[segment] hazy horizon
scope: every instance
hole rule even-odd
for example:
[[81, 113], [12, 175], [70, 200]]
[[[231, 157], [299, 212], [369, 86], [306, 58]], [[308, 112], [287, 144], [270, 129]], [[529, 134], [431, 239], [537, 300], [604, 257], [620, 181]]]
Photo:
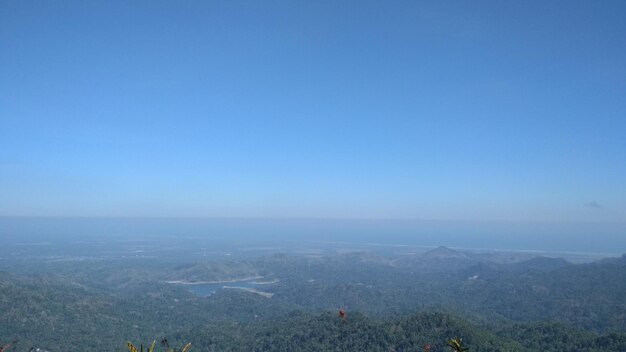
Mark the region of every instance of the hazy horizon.
[[21, 241], [78, 239], [116, 238], [128, 236], [146, 239], [155, 238], [184, 239], [240, 241], [255, 243], [295, 243], [301, 241], [314, 242], [318, 241], [399, 245], [434, 247], [442, 245], [451, 247], [493, 250], [542, 251], [556, 253], [574, 252], [619, 255], [626, 253], [626, 239], [623, 235], [626, 223], [554, 222], [420, 220], [414, 219], [337, 219], [293, 218], [289, 219], [263, 218], [164, 218], [144, 217], [140, 218], [122, 217], [12, 217], [0, 216], [0, 233], [6, 240]]

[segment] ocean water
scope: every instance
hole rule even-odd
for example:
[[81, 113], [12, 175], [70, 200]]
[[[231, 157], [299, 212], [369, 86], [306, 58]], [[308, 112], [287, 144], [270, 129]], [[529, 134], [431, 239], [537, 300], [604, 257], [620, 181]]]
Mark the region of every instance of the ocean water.
[[88, 218], [0, 217], [0, 245], [7, 243], [53, 243], [59, 245], [67, 244], [82, 240], [127, 241], [134, 239], [188, 243], [193, 244], [199, 241], [209, 243], [216, 248], [228, 244], [302, 243], [320, 241], [362, 243], [375, 243], [473, 248], [548, 251], [557, 252], [626, 253], [626, 223], [544, 222], [433, 221], [411, 220], [310, 219], [248, 219], [174, 218]]

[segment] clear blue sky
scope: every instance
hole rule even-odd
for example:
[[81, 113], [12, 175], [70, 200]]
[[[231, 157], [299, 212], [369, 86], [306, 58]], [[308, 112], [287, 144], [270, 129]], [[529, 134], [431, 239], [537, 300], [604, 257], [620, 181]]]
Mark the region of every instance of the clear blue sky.
[[324, 217], [626, 222], [626, 1], [244, 1], [0, 1], [0, 215], [113, 216]]

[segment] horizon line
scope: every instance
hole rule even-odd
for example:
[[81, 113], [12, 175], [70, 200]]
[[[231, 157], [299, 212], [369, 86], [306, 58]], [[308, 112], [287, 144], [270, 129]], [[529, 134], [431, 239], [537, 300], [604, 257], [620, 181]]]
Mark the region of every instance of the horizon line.
[[538, 219], [461, 219], [439, 218], [383, 217], [343, 217], [313, 216], [210, 216], [168, 216], [150, 215], [146, 216], [102, 215], [10, 215], [0, 214], [0, 218], [45, 219], [152, 219], [175, 220], [285, 220], [283, 221], [291, 220], [308, 221], [312, 220], [327, 221], [403, 221], [410, 222], [414, 221], [433, 222], [481, 223], [549, 223], [553, 224], [557, 223], [612, 224], [621, 224], [626, 225], [626, 220], [618, 221], [567, 220], [555, 219], [554, 220]]

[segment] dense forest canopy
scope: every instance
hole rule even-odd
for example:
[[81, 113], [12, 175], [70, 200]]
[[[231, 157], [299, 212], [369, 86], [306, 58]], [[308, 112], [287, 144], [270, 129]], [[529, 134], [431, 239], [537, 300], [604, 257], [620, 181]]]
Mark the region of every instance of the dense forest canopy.
[[[333, 248], [316, 255], [290, 253], [187, 262], [182, 258], [171, 261], [141, 256], [131, 260], [91, 260], [69, 261], [52, 258], [15, 262], [0, 273], [0, 334], [6, 341], [19, 340], [19, 349], [32, 346], [51, 351], [77, 351], [82, 349], [124, 351], [126, 341], [148, 344], [153, 340], [167, 338], [174, 347], [192, 341], [194, 351], [413, 351], [430, 344], [433, 351], [446, 351], [449, 339], [461, 337], [471, 351], [622, 351], [626, 345], [626, 255], [576, 265], [564, 259], [511, 252], [475, 252], [439, 247], [409, 255], [370, 251], [345, 251]], [[338, 317], [339, 308], [347, 313], [345, 319]], [[198, 290], [208, 287], [214, 291]]]

